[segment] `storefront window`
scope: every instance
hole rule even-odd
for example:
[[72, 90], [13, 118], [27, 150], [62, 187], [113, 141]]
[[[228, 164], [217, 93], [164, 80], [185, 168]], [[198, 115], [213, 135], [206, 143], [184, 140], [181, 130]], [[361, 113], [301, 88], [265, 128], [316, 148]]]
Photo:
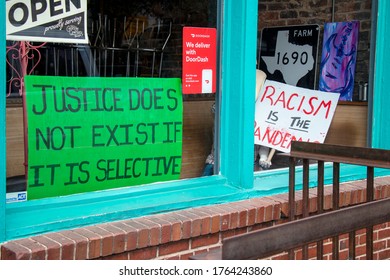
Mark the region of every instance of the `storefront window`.
[[[86, 76], [101, 77], [105, 79], [120, 78], [126, 76], [144, 79], [159, 78], [182, 78], [182, 31], [184, 26], [207, 28], [217, 28], [218, 61], [216, 67], [218, 71], [216, 93], [183, 95], [182, 120], [182, 160], [178, 179], [142, 185], [95, 191], [30, 200], [20, 203], [5, 203], [5, 189], [12, 189], [18, 192], [25, 190], [25, 137], [23, 108], [17, 84], [11, 84], [12, 72], [7, 65], [7, 84], [2, 87], [7, 94], [7, 107], [3, 109], [6, 116], [6, 146], [2, 154], [8, 180], [0, 192], [0, 241], [74, 227], [180, 209], [239, 200], [243, 198], [274, 194], [279, 191], [285, 191], [288, 184], [288, 175], [284, 164], [277, 165], [278, 151], [273, 155], [271, 168], [278, 168], [273, 172], [254, 172], [254, 152], [253, 121], [255, 113], [254, 98], [256, 60], [259, 67], [260, 32], [265, 27], [317, 24], [321, 27], [331, 16], [326, 12], [315, 22], [310, 21], [320, 12], [310, 4], [288, 3], [277, 12], [272, 4], [254, 0], [236, 1], [111, 1], [92, 1], [88, 2], [88, 28], [91, 39], [87, 47], [82, 44], [66, 46], [59, 43], [34, 43], [28, 48], [39, 47], [41, 58], [33, 73], [42, 76], [65, 76], [75, 81]], [[386, 109], [389, 103], [386, 86], [388, 72], [385, 67], [387, 59], [387, 37], [379, 34], [387, 34], [389, 15], [382, 12], [378, 19], [378, 35], [375, 40], [376, 44], [375, 69], [367, 72], [375, 85], [375, 98], [373, 102], [373, 146], [382, 148], [388, 146], [388, 132]], [[214, 142], [215, 158], [214, 176], [202, 176], [206, 159], [212, 150]], [[141, 51], [141, 38], [148, 38], [143, 46], [146, 50], [155, 43], [168, 40], [161, 59], [161, 51]], [[361, 25], [365, 33], [360, 33], [358, 53], [369, 40], [370, 29], [365, 18]], [[61, 137], [51, 143], [42, 130], [38, 134], [41, 144], [60, 149]], [[115, 122], [106, 131], [107, 140], [105, 144], [123, 143], [116, 138]], [[118, 175], [109, 168], [99, 166], [106, 171], [94, 176], [103, 180]], [[362, 177], [361, 170], [347, 169], [345, 179]], [[95, 145], [104, 144], [97, 138], [107, 126], [95, 126]], [[355, 90], [360, 90], [359, 83], [367, 80], [368, 75], [355, 76]], [[339, 21], [355, 20], [359, 13], [339, 13], [347, 16]], [[162, 31], [162, 37], [154, 38], [148, 24]], [[79, 175], [86, 175], [86, 165], [70, 165], [69, 169], [78, 167]], [[369, 63], [366, 51], [358, 55], [358, 63]], [[352, 136], [344, 129], [353, 127], [346, 123], [333, 128], [333, 122], [330, 131], [335, 128]], [[68, 184], [69, 188], [82, 185], [87, 177], [78, 176], [78, 184]], [[388, 11], [386, 1], [378, 1], [379, 11]], [[354, 105], [371, 108], [363, 101], [353, 101], [346, 106]], [[360, 9], [370, 10], [371, 6], [363, 1], [358, 1]], [[128, 55], [128, 46], [135, 44], [139, 51]], [[74, 132], [74, 141], [80, 141], [76, 136], [77, 129], [68, 125], [67, 129]], [[114, 108], [115, 98], [108, 103], [105, 109]], [[58, 172], [53, 164], [48, 170], [50, 174]], [[365, 132], [366, 128], [360, 126], [353, 131]], [[148, 115], [151, 124], [156, 119], [156, 115]], [[44, 107], [35, 107], [35, 112], [42, 112]], [[326, 4], [320, 11], [330, 11]], [[214, 103], [216, 107], [214, 117], [211, 111]], [[340, 138], [350, 141], [360, 137]], [[11, 47], [15, 43], [9, 40], [6, 46]], [[347, 145], [366, 145], [359, 142]], [[176, 166], [173, 161], [168, 162], [169, 166]], [[5, 49], [5, 36], [3, 31], [2, 36]], [[57, 127], [55, 131], [61, 136], [61, 131]], [[305, 56], [298, 57], [297, 58], [307, 61]], [[4, 6], [0, 11], [6, 15]], [[369, 91], [368, 100], [373, 98]], [[41, 170], [38, 165], [34, 170]], [[69, 1], [76, 4], [80, 1]]]
[[[296, 87], [321, 91], [316, 93], [320, 98], [333, 92], [340, 94], [329, 128], [325, 127], [323, 143], [365, 147], [371, 145], [368, 132], [371, 120], [369, 116], [370, 106], [369, 99], [370, 53], [372, 2], [354, 1], [354, 6], [334, 1], [317, 5], [311, 5], [310, 1], [302, 1], [298, 3], [279, 3], [276, 7], [275, 3], [259, 1], [259, 22], [257, 67], [265, 73], [267, 79]], [[304, 107], [303, 102], [296, 106], [289, 103], [294, 97], [290, 99], [286, 90], [286, 95], [275, 97], [271, 100], [270, 94], [262, 101], [270, 103], [279, 103], [283, 108], [297, 109], [296, 116], [277, 128], [276, 122], [280, 122], [282, 111], [271, 110], [267, 116], [276, 129], [287, 131], [284, 135], [294, 135], [293, 129], [303, 131], [302, 135], [294, 137], [304, 140], [313, 141], [312, 129], [324, 124], [326, 119], [314, 126], [314, 120], [300, 116], [298, 110]], [[287, 140], [282, 136], [278, 137], [264, 136], [265, 130], [258, 136], [265, 139], [270, 148], [256, 145], [255, 156], [255, 171], [259, 171], [282, 168], [288, 166], [288, 158], [284, 156]], [[317, 114], [317, 109], [303, 111], [309, 118], [311, 110]], [[313, 101], [312, 108], [316, 107]]]
[[[167, 101], [160, 101], [162, 95], [172, 86], [181, 91], [182, 62], [183, 27], [204, 28], [217, 31], [217, 0], [193, 2], [183, 0], [173, 1], [113, 1], [87, 0], [87, 17], [88, 43], [36, 42], [7, 41], [7, 193], [10, 202], [19, 196], [28, 199], [59, 196], [78, 192], [60, 192], [43, 190], [41, 195], [24, 196], [28, 185], [38, 188], [47, 183], [55, 187], [58, 176], [65, 171], [59, 165], [66, 164], [70, 177], [63, 180], [63, 186], [86, 185], [95, 177], [97, 182], [110, 181], [107, 188], [146, 184], [155, 182], [199, 177], [203, 175], [206, 161], [212, 150], [214, 140], [215, 102], [219, 87], [217, 79], [217, 61], [212, 61], [214, 72], [214, 87], [207, 91], [184, 92], [177, 96], [170, 92]], [[132, 114], [130, 123], [120, 123], [120, 113], [116, 117], [111, 111], [123, 112], [123, 105], [112, 88], [125, 88], [127, 83], [114, 80], [127, 77], [139, 79], [143, 84], [129, 93], [126, 103]], [[159, 141], [166, 143], [178, 141], [173, 147], [168, 161], [159, 160], [160, 156], [152, 152], [139, 153], [130, 149], [134, 142], [138, 143], [139, 149]], [[56, 119], [55, 114], [41, 126], [42, 119], [33, 119], [32, 114], [27, 117], [27, 110], [35, 110], [37, 116], [49, 109], [51, 101], [55, 112], [72, 111], [72, 116], [82, 112], [84, 116], [72, 123], [70, 117]], [[53, 158], [68, 146], [74, 150], [78, 147], [77, 158], [65, 160], [66, 155], [61, 156], [64, 162], [38, 163], [42, 155], [32, 153], [33, 150], [51, 149], [53, 153], [43, 157]], [[117, 155], [102, 155], [91, 161], [87, 157], [94, 153], [85, 143], [77, 147], [77, 142], [84, 138], [96, 147], [128, 146], [129, 150], [125, 149]], [[61, 24], [67, 25], [69, 20], [82, 21], [81, 17], [61, 19], [45, 25], [47, 35], [52, 30], [64, 28]], [[45, 82], [53, 85], [41, 87], [42, 96], [55, 95], [54, 101], [45, 97], [34, 99], [25, 97], [38, 85]], [[102, 78], [88, 81], [102, 83], [108, 92], [100, 97], [93, 84], [83, 85], [85, 77]], [[106, 119], [114, 119], [109, 123], [103, 122], [88, 115], [92, 111], [106, 111]], [[154, 107], [161, 111], [177, 111], [179, 115], [165, 118], [157, 113], [150, 114]], [[151, 178], [133, 183], [122, 179], [140, 177], [143, 172]], [[91, 136], [86, 136], [79, 123], [89, 122]], [[148, 81], [152, 87], [158, 88], [158, 92], [153, 95], [150, 91], [142, 91], [140, 87], [149, 88]], [[67, 90], [84, 86], [84, 94], [78, 95]], [[24, 75], [34, 75], [42, 78], [27, 79], [26, 88], [22, 82]], [[163, 81], [177, 77], [178, 85]], [[27, 53], [25, 62], [21, 60], [21, 48]], [[15, 7], [15, 20], [19, 20], [16, 13], [26, 11]], [[93, 165], [100, 173], [91, 172], [91, 162], [96, 161]], [[49, 175], [47, 182], [39, 180], [45, 173]], [[136, 166], [140, 166], [143, 161], [144, 171], [136, 171]], [[160, 177], [164, 170], [174, 176]], [[217, 50], [215, 31], [212, 49]], [[28, 145], [32, 133], [36, 135], [35, 140]], [[119, 156], [127, 153], [133, 155], [124, 157], [122, 163]], [[198, 40], [204, 49], [212, 48]], [[35, 179], [26, 183], [27, 174]], [[70, 5], [78, 5], [80, 1], [69, 1]], [[56, 88], [66, 88], [66, 93], [61, 93]], [[165, 123], [159, 129], [158, 121]], [[195, 45], [190, 51], [198, 52]], [[60, 77], [67, 77], [62, 83]], [[29, 107], [28, 103], [34, 103], [33, 107]], [[30, 80], [34, 84], [29, 87]], [[74, 104], [78, 99], [79, 105]], [[88, 191], [97, 189], [93, 187]]]

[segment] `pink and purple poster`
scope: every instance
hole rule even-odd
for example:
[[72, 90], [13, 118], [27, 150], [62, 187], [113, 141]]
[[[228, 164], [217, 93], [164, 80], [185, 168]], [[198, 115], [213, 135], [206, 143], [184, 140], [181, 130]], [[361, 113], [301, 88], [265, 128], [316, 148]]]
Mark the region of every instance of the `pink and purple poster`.
[[324, 34], [322, 54], [320, 68], [319, 89], [320, 91], [341, 93], [339, 100], [344, 101], [352, 101], [357, 50], [359, 27], [360, 26], [359, 21], [351, 21], [349, 22], [340, 22], [326, 23], [324, 27]]

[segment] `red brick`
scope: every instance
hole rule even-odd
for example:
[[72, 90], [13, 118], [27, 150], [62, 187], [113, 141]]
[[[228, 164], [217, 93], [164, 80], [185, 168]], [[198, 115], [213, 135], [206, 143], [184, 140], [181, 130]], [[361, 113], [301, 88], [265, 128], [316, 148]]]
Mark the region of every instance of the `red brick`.
[[31, 258], [29, 259], [36, 260], [45, 260], [46, 258], [46, 247], [34, 240], [25, 238], [27, 239], [23, 239], [15, 240], [14, 242], [27, 248], [30, 250], [31, 250]]
[[275, 220], [275, 221], [280, 219], [281, 217], [281, 204], [275, 204], [273, 208], [273, 220]]
[[273, 205], [269, 205], [265, 207], [265, 218], [264, 218], [266, 222], [268, 221], [272, 221], [273, 219]]
[[212, 221], [210, 216], [207, 216], [203, 217], [201, 225], [201, 235], [206, 235], [210, 233], [211, 233], [211, 227]]
[[86, 230], [88, 230], [97, 234], [101, 237], [101, 245], [102, 243], [101, 250], [101, 256], [107, 256], [112, 254], [113, 252], [113, 247], [114, 237], [112, 233], [104, 229], [99, 226], [89, 226], [91, 227], [86, 227]]
[[112, 222], [114, 223], [110, 223], [110, 225], [116, 228], [120, 231], [123, 231], [124, 235], [124, 243], [125, 241], [124, 247], [124, 251], [128, 251], [131, 250], [136, 249], [137, 244], [137, 240], [138, 236], [137, 230], [130, 226], [125, 224], [122, 222]]
[[339, 255], [338, 260], [348, 260], [349, 258], [349, 251], [342, 251], [338, 253], [340, 254]]
[[87, 258], [90, 259], [95, 259], [101, 256], [101, 246], [102, 248], [101, 240], [100, 236], [97, 234], [87, 230], [84, 228], [79, 228], [74, 230], [76, 233], [87, 238], [88, 240], [88, 247], [87, 251], [88, 253]]
[[356, 231], [355, 236], [356, 245], [365, 245], [366, 243], [366, 231], [365, 229], [361, 229], [361, 230]]
[[187, 240], [180, 240], [182, 241], [173, 242], [165, 244], [162, 244], [159, 248], [159, 256], [162, 256], [171, 254], [187, 250], [189, 249], [189, 241]]
[[289, 207], [288, 194], [286, 193], [287, 194], [282, 194], [274, 196], [272, 197], [275, 199], [280, 203], [281, 213], [283, 216], [288, 217], [289, 213]]
[[266, 207], [262, 206], [261, 207], [257, 209], [256, 222], [257, 223], [259, 224], [264, 222], [265, 220], [265, 208]]
[[248, 210], [243, 210], [239, 212], [239, 225], [238, 225], [240, 228], [245, 227], [248, 225]]
[[257, 209], [256, 208], [252, 208], [248, 210], [248, 226], [251, 226], [255, 224], [256, 220], [256, 213]]
[[212, 219], [211, 229], [211, 233], [215, 233], [220, 231], [221, 230], [222, 222], [223, 222], [221, 218], [222, 217], [218, 215], [214, 215], [213, 217], [212, 215], [211, 221]]
[[[213, 206], [214, 207], [202, 207], [202, 212], [203, 212], [209, 215], [210, 219], [210, 232], [208, 233], [215, 233], [220, 231], [222, 227], [222, 226], [226, 226], [226, 223], [223, 223], [222, 220], [221, 216], [225, 215], [226, 214], [221, 214], [217, 207]], [[224, 229], [225, 230], [228, 228]]]
[[360, 257], [366, 254], [366, 246], [364, 245], [362, 246], [356, 246], [355, 251], [355, 253], [356, 257]]
[[127, 252], [122, 252], [124, 253], [109, 255], [111, 256], [106, 256], [99, 259], [106, 260], [129, 260], [129, 253]]
[[74, 241], [75, 247], [75, 259], [78, 260], [83, 260], [87, 259], [88, 241], [89, 240], [85, 237], [80, 235], [75, 232], [71, 231], [63, 231], [59, 233], [61, 234], [67, 238]]
[[137, 223], [133, 220], [127, 220], [122, 222], [132, 227], [133, 228], [137, 231], [138, 238], [137, 239], [137, 249], [142, 248], [149, 246], [149, 230], [146, 226], [139, 223]]
[[324, 255], [331, 254], [332, 252], [332, 243], [327, 243], [329, 242], [323, 244], [323, 253]]
[[45, 235], [40, 235], [42, 236], [36, 236], [31, 238], [46, 247], [46, 251], [47, 255], [46, 259], [51, 260], [60, 260], [61, 256], [61, 249], [60, 245], [52, 240], [48, 239]]
[[180, 223], [174, 223], [176, 224], [172, 224], [172, 228], [171, 241], [177, 241], [181, 239], [182, 233], [182, 224]]
[[325, 195], [324, 198], [324, 210], [328, 210], [332, 209], [332, 195]]
[[138, 219], [134, 219], [134, 222], [136, 222], [145, 226], [145, 227], [149, 229], [149, 246], [155, 246], [159, 244], [160, 244], [161, 236], [161, 226], [158, 224], [146, 218], [140, 218]]
[[100, 227], [105, 230], [109, 232], [113, 235], [113, 254], [118, 254], [124, 252], [126, 248], [126, 233], [123, 229], [116, 227], [112, 224], [104, 224], [100, 225]]
[[386, 198], [390, 197], [390, 186], [383, 186], [381, 192], [381, 198]]
[[50, 233], [45, 236], [56, 242], [60, 243], [61, 245], [61, 260], [73, 260], [75, 256], [75, 245], [73, 241], [57, 233]]
[[4, 260], [30, 260], [31, 256], [31, 250], [28, 249], [12, 241], [1, 245], [1, 259]]
[[192, 253], [192, 255], [197, 255], [207, 253], [209, 250], [209, 248], [207, 249], [194, 250]]
[[229, 229], [235, 229], [239, 227], [239, 213], [237, 212], [232, 212], [230, 215], [230, 223], [229, 221], [230, 226]]
[[180, 211], [180, 214], [188, 220], [192, 221], [191, 222], [191, 237], [196, 237], [201, 235], [202, 216], [198, 213], [195, 211], [187, 210], [189, 211], [185, 210], [184, 211]]
[[220, 221], [220, 227], [219, 225], [218, 230], [216, 226], [215, 230], [212, 231], [212, 233], [215, 233], [219, 231], [220, 228], [220, 231], [225, 231], [230, 229], [231, 228], [230, 223], [231, 225], [231, 219], [230, 214], [223, 214], [220, 218], [219, 223]]
[[164, 260], [180, 260], [180, 256], [178, 255], [174, 255], [176, 256], [171, 256], [167, 258], [164, 258]]
[[277, 255], [272, 257], [272, 260], [289, 260], [289, 258], [288, 253], [281, 253], [283, 254], [279, 254]]
[[346, 191], [344, 197], [345, 197], [344, 202], [345, 203], [341, 206], [347, 206], [351, 205], [351, 193], [350, 191]]
[[[171, 241], [176, 241], [181, 239], [182, 235], [182, 222], [176, 218], [171, 215], [171, 213], [166, 213], [168, 214], [159, 215], [159, 218], [164, 220], [168, 222], [171, 226], [170, 242]], [[161, 242], [164, 243], [166, 242]]]
[[[191, 226], [192, 228], [191, 222], [188, 218], [180, 214], [181, 210], [180, 212], [177, 212], [171, 213], [171, 218], [175, 219], [180, 222], [181, 228], [181, 232], [180, 239], [187, 239], [191, 237]], [[172, 240], [176, 240], [174, 239], [172, 238]]]
[[183, 221], [182, 224], [182, 231], [181, 236], [182, 234], [182, 239], [187, 239], [191, 237], [191, 221]]
[[387, 227], [386, 223], [381, 223], [383, 224], [376, 225], [375, 224], [373, 228], [374, 230], [375, 231], [376, 231], [387, 228]]
[[[313, 213], [317, 212], [318, 207], [317, 206], [317, 197], [310, 197], [309, 200], [309, 213]], [[274, 218], [275, 220], [279, 219], [277, 212], [281, 212], [281, 209], [277, 210], [276, 208], [274, 211]], [[278, 205], [275, 205], [275, 206], [280, 208], [282, 206]], [[280, 214], [279, 215], [280, 217]]]
[[373, 245], [373, 251], [380, 251], [384, 249], [386, 249], [386, 247], [387, 245], [385, 240], [381, 240], [381, 241], [374, 242]]
[[221, 241], [222, 241], [226, 238], [228, 238], [234, 236], [235, 236], [235, 230], [231, 230], [227, 231], [221, 232]]
[[385, 228], [387, 229], [379, 230], [378, 233], [378, 239], [383, 239], [390, 238], [390, 228]]
[[160, 239], [160, 243], [167, 243], [171, 241], [172, 230], [172, 226], [170, 222], [161, 218], [160, 216], [153, 216], [155, 217], [150, 217], [151, 221], [152, 221], [160, 225], [161, 234]]
[[150, 248], [146, 248], [140, 249], [130, 252], [130, 260], [144, 260], [153, 259], [157, 257], [157, 247], [148, 247]]
[[179, 256], [179, 259], [182, 260], [190, 260], [188, 259], [194, 255], [194, 253], [190, 252], [192, 253], [183, 254]]
[[379, 252], [378, 253], [378, 259], [381, 260], [386, 260], [390, 259], [390, 248]]
[[211, 234], [206, 236], [202, 236], [197, 238], [192, 239], [191, 245], [191, 249], [194, 249], [200, 247], [209, 246], [213, 244], [215, 244], [219, 242], [219, 235], [218, 233], [216, 234]]
[[246, 227], [248, 224], [248, 209], [250, 208], [246, 201], [243, 202], [241, 201], [236, 203], [232, 203], [228, 206], [230, 206], [238, 213], [238, 223], [237, 227]]

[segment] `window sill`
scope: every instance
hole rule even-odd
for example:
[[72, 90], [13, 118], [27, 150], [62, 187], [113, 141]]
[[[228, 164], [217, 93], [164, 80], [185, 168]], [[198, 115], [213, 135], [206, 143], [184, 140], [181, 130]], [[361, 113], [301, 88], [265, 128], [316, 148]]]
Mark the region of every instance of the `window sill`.
[[[48, 232], [74, 228], [99, 223], [132, 218], [201, 206], [233, 202], [238, 200], [268, 196], [288, 192], [288, 168], [283, 169], [257, 172], [254, 177], [254, 187], [250, 189], [243, 189], [230, 185], [223, 176], [215, 176], [187, 179], [170, 182], [80, 194], [54, 198], [50, 198], [17, 203], [6, 204], [6, 240], [15, 239]], [[340, 182], [365, 179], [365, 168], [351, 165], [341, 165], [341, 171]], [[332, 164], [326, 164], [325, 173], [325, 184], [332, 184]], [[317, 172], [316, 165], [312, 165], [309, 186], [317, 186]], [[296, 170], [296, 190], [302, 189], [302, 169], [298, 166]], [[390, 175], [389, 170], [375, 169], [375, 177]]]

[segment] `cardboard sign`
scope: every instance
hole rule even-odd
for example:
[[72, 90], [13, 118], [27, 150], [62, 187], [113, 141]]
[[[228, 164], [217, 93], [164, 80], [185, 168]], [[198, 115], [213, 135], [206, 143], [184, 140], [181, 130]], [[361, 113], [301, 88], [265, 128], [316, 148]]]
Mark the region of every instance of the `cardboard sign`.
[[216, 91], [216, 28], [207, 28], [185, 27], [183, 29], [182, 81], [183, 83], [183, 93], [186, 94], [215, 93]]
[[6, 2], [6, 39], [16, 41], [29, 41], [46, 42], [69, 43], [88, 43], [87, 28], [87, 0], [41, 0], [37, 1], [25, 0], [10, 0]]
[[27, 184], [28, 200], [32, 199], [65, 195], [77, 193], [179, 179], [181, 170], [182, 150], [182, 118], [183, 114], [181, 86], [180, 79], [143, 78], [55, 77], [47, 76], [26, 76], [26, 104], [28, 127], [28, 161]]
[[259, 68], [266, 73], [268, 79], [285, 83], [290, 85], [312, 89], [315, 89], [317, 68], [317, 58], [319, 34], [320, 29], [318, 25], [302, 25], [300, 26], [268, 27], [263, 29], [261, 37], [260, 58]]
[[327, 133], [335, 111], [339, 97], [339, 93], [329, 93], [325, 94], [319, 91], [296, 87], [277, 82], [267, 80], [260, 91], [256, 104], [255, 123], [255, 130], [254, 132], [255, 144], [266, 146], [284, 152], [289, 152], [291, 147], [291, 141], [299, 141], [323, 143]]

